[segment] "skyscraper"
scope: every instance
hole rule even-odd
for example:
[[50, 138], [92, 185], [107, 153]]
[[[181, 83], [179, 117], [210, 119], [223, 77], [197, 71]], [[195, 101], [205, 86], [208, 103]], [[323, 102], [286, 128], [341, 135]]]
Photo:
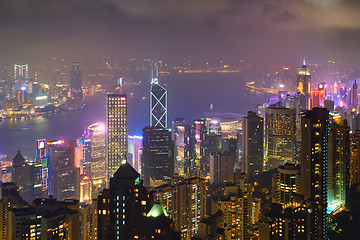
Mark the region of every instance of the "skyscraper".
[[173, 177], [174, 171], [174, 145], [171, 139], [171, 133], [170, 129], [160, 128], [160, 129], [148, 127], [143, 128], [143, 153], [142, 157], [143, 169], [142, 174], [143, 172], [144, 185], [147, 186], [153, 185], [157, 182], [161, 182], [165, 180], [169, 180]]
[[123, 94], [107, 94], [106, 113], [106, 144], [107, 148], [106, 155], [106, 170], [107, 182], [111, 177], [117, 170], [120, 166], [123, 161], [126, 161], [127, 157], [127, 100], [127, 96]]
[[340, 206], [340, 205], [344, 206], [345, 204], [347, 191], [349, 187], [349, 178], [350, 156], [350, 143], [349, 128], [346, 119], [341, 118], [341, 115], [337, 112], [330, 112], [330, 131], [328, 143], [328, 170], [327, 168], [328, 176], [328, 198], [329, 210], [331, 211]]
[[14, 64], [14, 79], [17, 80], [21, 78], [26, 79], [28, 79], [28, 73], [29, 69], [28, 64]]
[[299, 194], [300, 188], [300, 166], [298, 165], [293, 164], [289, 163], [287, 163], [282, 166], [278, 167], [278, 171], [275, 176], [275, 193], [272, 201], [284, 205], [289, 203], [293, 203], [294, 197], [295, 194]]
[[360, 131], [356, 130], [350, 134], [350, 144], [351, 142], [350, 149], [351, 154], [350, 161], [350, 166], [349, 183], [350, 187], [355, 184], [356, 184], [360, 183]]
[[358, 97], [357, 86], [357, 82], [355, 79], [354, 82], [352, 85], [351, 92], [351, 97], [350, 95], [351, 99], [350, 103], [351, 107], [352, 107], [356, 109], [358, 102]]
[[32, 198], [32, 166], [28, 163], [25, 160], [20, 151], [19, 150], [13, 159], [12, 168], [12, 182], [16, 183], [19, 187], [19, 191], [20, 195], [23, 199], [29, 203], [31, 203], [33, 199]]
[[307, 68], [305, 60], [303, 62], [303, 66], [298, 70], [297, 79], [297, 91], [299, 96], [300, 106], [299, 105], [300, 110], [310, 110], [311, 106], [311, 77], [310, 70]]
[[142, 226], [143, 220], [152, 205], [152, 199], [140, 180], [140, 176], [131, 165], [124, 161], [119, 167], [110, 180], [110, 185], [108, 189], [105, 189], [98, 195], [95, 213], [97, 218], [97, 221], [93, 227], [93, 230], [96, 234], [98, 240], [117, 239], [134, 239], [138, 232]]
[[257, 175], [263, 171], [264, 156], [263, 152], [264, 144], [264, 122], [263, 118], [259, 117], [255, 112], [249, 111], [247, 116], [243, 118], [243, 123], [242, 146], [242, 171], [248, 174], [249, 178], [251, 176]]
[[80, 169], [75, 163], [75, 142], [68, 140], [60, 140], [56, 141], [49, 141], [47, 142], [49, 157], [48, 163], [50, 183], [49, 188], [49, 195], [51, 195], [55, 198], [61, 201], [65, 199], [78, 199], [80, 195]]
[[284, 108], [280, 104], [272, 105], [271, 104], [270, 108], [266, 108], [265, 123], [265, 142], [267, 157], [267, 169], [270, 170], [278, 167], [282, 165], [287, 162], [293, 163], [294, 161], [295, 148], [296, 134], [296, 110], [292, 108]]
[[70, 72], [71, 82], [71, 94], [72, 98], [79, 99], [83, 98], [82, 97], [82, 88], [81, 90], [82, 84], [82, 80], [80, 68], [80, 63], [78, 62], [73, 62], [72, 65], [71, 74]]
[[311, 205], [311, 233], [314, 237], [314, 239], [327, 239], [327, 188], [328, 145], [329, 133], [329, 111], [324, 108], [315, 108], [304, 113], [303, 114], [301, 120], [301, 161], [300, 194], [304, 196], [305, 200], [309, 200]]
[[153, 127], [163, 128], [167, 128], [167, 90], [159, 84], [158, 79], [158, 69], [155, 65], [155, 69], [152, 72], [151, 90], [150, 93], [150, 126]]

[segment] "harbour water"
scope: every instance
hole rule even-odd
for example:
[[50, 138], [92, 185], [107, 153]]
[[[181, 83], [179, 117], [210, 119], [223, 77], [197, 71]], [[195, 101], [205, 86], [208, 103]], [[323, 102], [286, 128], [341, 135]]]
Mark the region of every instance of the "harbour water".
[[[245, 114], [250, 110], [254, 110], [256, 104], [263, 104], [266, 100], [268, 96], [261, 94], [256, 94], [249, 91], [245, 85], [252, 77], [243, 73], [219, 74], [214, 73], [210, 74], [181, 74], [160, 76], [159, 82], [168, 90], [168, 123], [170, 128], [171, 121], [177, 117], [182, 117], [190, 123], [194, 120], [203, 116], [203, 112], [210, 112], [210, 105], [213, 104], [213, 111], [222, 113], [229, 112]], [[18, 149], [22, 151], [23, 155], [29, 159], [35, 158], [36, 152], [36, 140], [43, 138], [50, 140], [61, 139], [75, 139], [82, 134], [86, 126], [98, 121], [105, 122], [105, 93], [101, 93], [94, 96], [90, 96], [86, 97], [86, 109], [77, 111], [56, 113], [56, 115], [50, 115], [22, 120], [5, 120], [0, 123], [0, 154], [8, 155], [8, 160], [12, 159]], [[143, 127], [149, 124], [149, 100], [150, 80], [146, 79], [140, 79], [141, 85], [129, 84], [125, 91], [129, 95], [128, 112], [128, 124], [129, 134], [134, 135], [141, 135]]]

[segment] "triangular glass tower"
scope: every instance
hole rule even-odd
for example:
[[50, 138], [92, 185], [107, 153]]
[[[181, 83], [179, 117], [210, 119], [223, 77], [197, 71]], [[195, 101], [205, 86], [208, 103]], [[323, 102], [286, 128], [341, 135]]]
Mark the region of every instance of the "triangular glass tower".
[[152, 73], [151, 89], [150, 94], [150, 126], [152, 127], [167, 128], [167, 90], [158, 83], [158, 69], [156, 65]]

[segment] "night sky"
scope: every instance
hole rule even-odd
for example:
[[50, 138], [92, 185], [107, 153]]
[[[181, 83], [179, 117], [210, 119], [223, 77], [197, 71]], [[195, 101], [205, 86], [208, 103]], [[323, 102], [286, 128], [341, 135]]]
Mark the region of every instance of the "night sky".
[[343, 59], [349, 62], [358, 62], [360, 58], [360, 1], [354, 0], [196, 0], [15, 0], [0, 0], [0, 58], [16, 62], [36, 62], [56, 56], [68, 58], [90, 57], [114, 55], [126, 58], [133, 57], [174, 58], [198, 55], [206, 57], [220, 56], [229, 59], [245, 59], [255, 63], [274, 63], [299, 62], [305, 55], [314, 62], [330, 59]]

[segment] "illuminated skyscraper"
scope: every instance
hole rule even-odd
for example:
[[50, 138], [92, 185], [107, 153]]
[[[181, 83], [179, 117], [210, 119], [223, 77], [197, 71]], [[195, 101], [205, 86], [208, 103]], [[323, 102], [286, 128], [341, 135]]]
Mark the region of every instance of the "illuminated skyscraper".
[[152, 186], [159, 182], [169, 180], [173, 177], [174, 171], [174, 145], [171, 139], [171, 130], [163, 128], [158, 129], [156, 128], [145, 127], [143, 130], [143, 152], [142, 159], [143, 167], [142, 171], [145, 186]]
[[314, 239], [328, 239], [327, 232], [327, 182], [328, 150], [329, 128], [329, 111], [324, 108], [315, 108], [304, 113], [303, 114], [301, 120], [301, 166], [300, 189], [300, 194], [304, 196], [305, 200], [309, 200], [311, 205], [311, 233], [314, 237]]
[[358, 97], [357, 86], [357, 82], [355, 79], [353, 85], [352, 83], [351, 94], [350, 94], [351, 99], [350, 103], [351, 107], [355, 108], [355, 110], [358, 104]]
[[351, 154], [350, 161], [350, 166], [349, 183], [350, 187], [355, 184], [356, 184], [360, 183], [360, 131], [356, 130], [350, 134], [350, 150]]
[[158, 83], [158, 71], [157, 67], [154, 68], [156, 69], [152, 71], [151, 91], [150, 92], [150, 126], [153, 127], [163, 128], [167, 128], [167, 90]]
[[206, 182], [203, 178], [193, 177], [192, 178], [182, 179], [178, 182], [170, 185], [163, 185], [154, 189], [154, 199], [158, 199], [174, 222], [175, 231], [181, 232], [181, 239], [190, 239], [199, 231], [199, 223], [206, 215]]
[[22, 78], [24, 79], [28, 79], [28, 73], [29, 69], [28, 64], [14, 64], [14, 79], [16, 80]]
[[140, 166], [141, 164], [140, 153], [142, 146], [142, 141], [143, 137], [141, 136], [129, 136], [128, 139], [128, 151], [131, 155], [132, 153], [132, 162], [130, 162], [130, 163], [135, 170], [140, 173], [141, 171]]
[[273, 200], [273, 202], [279, 203], [284, 205], [289, 203], [293, 203], [294, 197], [295, 194], [299, 194], [300, 188], [300, 166], [298, 165], [293, 164], [289, 163], [287, 163], [282, 166], [278, 167], [278, 171], [275, 176], [275, 192]]
[[264, 143], [264, 119], [258, 116], [255, 112], [249, 111], [247, 116], [243, 118], [242, 148], [242, 157], [243, 155], [242, 164], [242, 170], [250, 176], [258, 175], [259, 173], [263, 172], [264, 154], [263, 155]]
[[105, 125], [102, 123], [94, 123], [88, 127], [89, 140], [90, 140], [88, 149], [85, 150], [89, 153], [84, 155], [91, 155], [85, 161], [90, 163], [90, 173], [89, 175], [91, 180], [92, 196], [97, 198], [98, 193], [105, 187], [106, 171], [105, 172], [106, 154], [106, 148]]
[[120, 166], [122, 162], [127, 160], [127, 120], [127, 96], [123, 94], [107, 94], [106, 115], [106, 144], [107, 148], [106, 155], [106, 170], [107, 182], [111, 177], [117, 170]]
[[293, 163], [294, 161], [295, 148], [296, 132], [296, 110], [292, 108], [285, 108], [281, 106], [280, 102], [275, 105], [271, 105], [271, 108], [266, 108], [265, 123], [265, 141], [267, 160], [267, 168], [268, 170], [276, 168], [282, 165], [287, 162]]
[[333, 210], [331, 206], [334, 208], [338, 207], [340, 205], [345, 205], [347, 191], [349, 187], [349, 176], [350, 154], [350, 143], [349, 128], [346, 119], [342, 119], [338, 112], [330, 112], [330, 131], [328, 143], [328, 170], [327, 168], [328, 176], [328, 203], [330, 207], [329, 210]]
[[300, 100], [300, 110], [310, 110], [311, 106], [311, 78], [310, 71], [305, 64], [307, 64], [306, 63], [304, 59], [303, 66], [298, 70], [297, 79], [297, 90], [298, 94], [303, 96], [305, 98]]
[[80, 63], [78, 62], [73, 62], [72, 65], [71, 74], [70, 72], [71, 80], [71, 94], [72, 98], [79, 99], [83, 98], [82, 97], [82, 88], [81, 90], [82, 84], [82, 80], [80, 68]]
[[48, 163], [50, 184], [49, 185], [49, 195], [51, 195], [55, 198], [61, 201], [65, 199], [79, 199], [80, 193], [80, 168], [76, 166], [75, 161], [75, 142], [67, 140], [59, 140], [57, 141], [49, 141], [47, 142], [49, 157]]

